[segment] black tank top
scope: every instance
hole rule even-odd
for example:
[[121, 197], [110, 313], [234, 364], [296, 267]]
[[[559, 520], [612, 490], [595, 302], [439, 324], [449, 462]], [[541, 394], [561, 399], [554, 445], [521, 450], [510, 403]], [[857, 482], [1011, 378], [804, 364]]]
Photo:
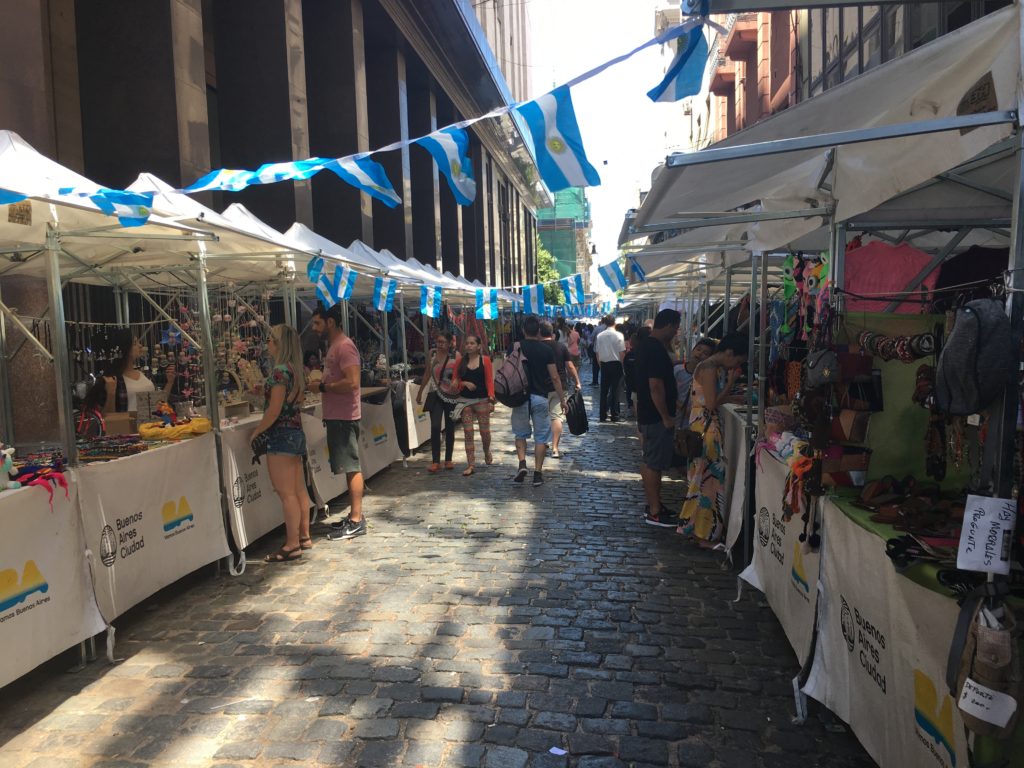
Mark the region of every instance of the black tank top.
[[[482, 359], [477, 369], [467, 368], [465, 374], [462, 378], [463, 386], [460, 394], [465, 397], [474, 398], [487, 398], [487, 393], [485, 383], [485, 377]], [[468, 382], [470, 382], [476, 386], [472, 391], [467, 390], [464, 385]]]

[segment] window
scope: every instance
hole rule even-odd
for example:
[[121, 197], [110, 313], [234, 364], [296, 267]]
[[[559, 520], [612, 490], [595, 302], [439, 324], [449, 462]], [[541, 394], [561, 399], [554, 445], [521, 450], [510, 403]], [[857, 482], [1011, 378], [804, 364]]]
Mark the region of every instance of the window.
[[810, 85], [812, 94], [820, 92], [821, 88], [822, 75], [824, 67], [823, 58], [823, 9], [817, 8], [810, 11], [809, 16], [809, 26], [808, 33], [810, 61], [807, 79]]
[[860, 61], [859, 40], [860, 36], [859, 11], [858, 7], [847, 7], [842, 9], [842, 57], [843, 79], [846, 80], [860, 73]]
[[905, 22], [906, 7], [902, 5], [886, 6], [883, 12], [883, 60], [887, 61], [902, 55], [905, 51]]
[[944, 31], [949, 32], [964, 26], [973, 20], [972, 4], [971, 0], [955, 0], [945, 4], [946, 28]]
[[865, 6], [862, 10], [862, 31], [861, 35], [862, 57], [862, 68], [864, 72], [882, 62], [881, 33], [881, 14], [879, 6]]
[[908, 7], [909, 14], [910, 48], [914, 49], [936, 38], [939, 33], [939, 7], [937, 3], [922, 3]]
[[831, 88], [839, 84], [841, 77], [840, 27], [841, 9], [833, 8], [825, 8], [823, 13], [825, 65], [824, 63], [825, 90]]

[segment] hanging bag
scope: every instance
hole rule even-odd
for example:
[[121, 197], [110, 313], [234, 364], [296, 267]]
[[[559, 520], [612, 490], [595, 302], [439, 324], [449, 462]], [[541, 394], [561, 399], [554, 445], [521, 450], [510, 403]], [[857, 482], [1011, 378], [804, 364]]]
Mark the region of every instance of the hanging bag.
[[1002, 302], [995, 299], [979, 299], [968, 303], [956, 313], [955, 323], [942, 350], [936, 371], [935, 397], [937, 409], [944, 414], [964, 416], [978, 413], [993, 403], [1006, 387], [1016, 367], [1009, 320]]
[[577, 436], [585, 434], [589, 429], [589, 423], [583, 398], [581, 392], [578, 390], [568, 397], [566, 419], [570, 433]]
[[[431, 381], [433, 385], [433, 389], [428, 393], [424, 403], [424, 411], [428, 413], [432, 412], [434, 408], [440, 401], [439, 390], [440, 392], [440, 382], [432, 369], [431, 374]], [[446, 355], [440, 369], [440, 374], [442, 378], [450, 356], [450, 350]]]

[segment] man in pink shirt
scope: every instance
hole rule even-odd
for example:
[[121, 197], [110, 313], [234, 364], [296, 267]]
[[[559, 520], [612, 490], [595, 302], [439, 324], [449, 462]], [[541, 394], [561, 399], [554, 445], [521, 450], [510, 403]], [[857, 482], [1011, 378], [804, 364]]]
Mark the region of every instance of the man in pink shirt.
[[364, 486], [359, 457], [359, 444], [361, 409], [360, 390], [360, 356], [355, 344], [344, 332], [340, 304], [327, 309], [318, 307], [313, 316], [312, 329], [327, 340], [329, 347], [325, 361], [323, 379], [310, 385], [312, 391], [322, 393], [322, 406], [332, 473], [346, 473], [351, 505], [349, 516], [339, 523], [332, 524], [333, 529], [327, 536], [328, 540], [335, 541], [349, 539], [366, 534], [367, 528], [362, 512]]

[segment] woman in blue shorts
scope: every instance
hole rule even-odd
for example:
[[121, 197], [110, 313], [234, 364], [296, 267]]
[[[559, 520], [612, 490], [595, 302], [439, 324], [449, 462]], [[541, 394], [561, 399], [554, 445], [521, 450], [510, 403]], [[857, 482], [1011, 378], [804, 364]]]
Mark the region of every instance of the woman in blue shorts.
[[283, 505], [286, 534], [286, 541], [280, 550], [266, 557], [266, 562], [277, 563], [300, 559], [304, 550], [311, 548], [309, 509], [311, 504], [305, 482], [302, 459], [306, 452], [306, 443], [301, 423], [301, 409], [305, 392], [302, 352], [298, 334], [291, 326], [277, 325], [271, 329], [268, 346], [275, 364], [266, 380], [264, 390], [265, 400], [263, 417], [252, 437], [266, 433], [268, 467], [272, 484]]

